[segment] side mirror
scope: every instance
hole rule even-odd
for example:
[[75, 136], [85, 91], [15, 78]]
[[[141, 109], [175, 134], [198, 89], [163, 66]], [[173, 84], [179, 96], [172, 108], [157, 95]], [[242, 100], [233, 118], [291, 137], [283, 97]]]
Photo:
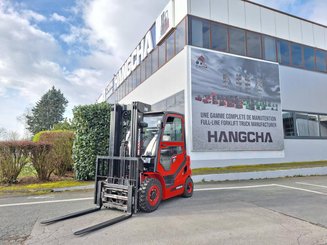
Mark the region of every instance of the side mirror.
[[158, 129], [162, 129], [163, 127], [163, 123], [160, 119], [157, 123], [157, 127]]

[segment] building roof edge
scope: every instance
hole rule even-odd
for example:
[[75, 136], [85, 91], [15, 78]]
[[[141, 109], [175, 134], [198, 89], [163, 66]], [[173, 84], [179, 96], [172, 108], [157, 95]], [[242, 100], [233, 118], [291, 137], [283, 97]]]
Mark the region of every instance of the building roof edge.
[[300, 20], [308, 22], [312, 24], [320, 26], [327, 29], [327, 26], [323, 24], [312, 21], [295, 15], [290, 14], [286, 12], [281, 11], [267, 6], [254, 2], [250, 0], [240, 0], [242, 1], [262, 7], [273, 11], [276, 12], [292, 17], [293, 17]]

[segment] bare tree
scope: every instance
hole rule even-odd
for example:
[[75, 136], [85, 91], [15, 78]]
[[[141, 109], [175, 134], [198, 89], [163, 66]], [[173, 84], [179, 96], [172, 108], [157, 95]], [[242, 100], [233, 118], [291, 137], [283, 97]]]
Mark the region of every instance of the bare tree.
[[7, 138], [6, 136], [7, 140], [13, 141], [17, 141], [21, 139], [19, 138], [21, 138], [19, 133], [17, 131], [13, 131], [11, 130], [7, 132]]
[[27, 129], [28, 127], [27, 120], [27, 116], [33, 115], [32, 114], [32, 105], [29, 105], [25, 110], [23, 114], [20, 115], [16, 118], [18, 122], [22, 124], [24, 128], [24, 130], [23, 134], [22, 139], [27, 139], [25, 140], [31, 139], [32, 135], [32, 133]]
[[2, 127], [1, 129], [0, 127], [0, 140], [5, 140], [7, 136], [7, 130], [6, 129]]

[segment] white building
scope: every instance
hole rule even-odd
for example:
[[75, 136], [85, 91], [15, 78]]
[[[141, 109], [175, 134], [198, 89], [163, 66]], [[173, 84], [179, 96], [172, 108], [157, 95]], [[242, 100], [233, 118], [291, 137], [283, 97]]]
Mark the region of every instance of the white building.
[[327, 159], [327, 81], [327, 27], [322, 25], [244, 0], [176, 0], [169, 3], [111, 81], [100, 98], [109, 102], [129, 103], [133, 101], [141, 101], [152, 105], [153, 110], [170, 110], [185, 113], [186, 141], [193, 168], [249, 164], [323, 160]]

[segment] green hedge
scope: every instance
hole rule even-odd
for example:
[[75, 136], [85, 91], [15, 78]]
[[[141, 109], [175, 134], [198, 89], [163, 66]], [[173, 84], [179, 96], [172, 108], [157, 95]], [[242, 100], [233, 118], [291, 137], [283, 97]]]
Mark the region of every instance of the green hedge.
[[59, 133], [74, 132], [70, 130], [44, 130], [46, 131], [41, 131], [35, 134], [32, 139], [33, 142], [40, 142], [40, 138], [43, 134], [51, 132], [49, 133]]
[[73, 154], [75, 175], [78, 180], [90, 180], [95, 178], [95, 164], [97, 155], [108, 155], [110, 122], [110, 113], [111, 109], [109, 104], [104, 102], [97, 104], [87, 105], [75, 107], [73, 110], [74, 117], [73, 122], [75, 130], [75, 138], [73, 148]]

